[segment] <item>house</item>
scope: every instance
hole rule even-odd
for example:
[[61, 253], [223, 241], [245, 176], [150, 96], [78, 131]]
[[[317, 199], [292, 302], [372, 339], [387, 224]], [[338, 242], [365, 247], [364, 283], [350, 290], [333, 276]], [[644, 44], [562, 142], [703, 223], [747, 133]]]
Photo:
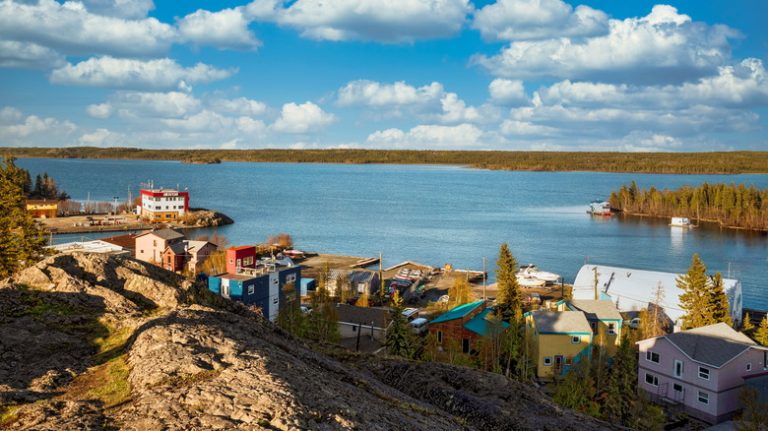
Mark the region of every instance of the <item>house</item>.
[[167, 246], [162, 255], [162, 267], [168, 271], [179, 272], [185, 268], [185, 262], [187, 255], [187, 242], [185, 241], [171, 243]]
[[639, 341], [638, 387], [648, 392], [655, 401], [681, 405], [689, 415], [711, 423], [717, 423], [729, 419], [742, 407], [739, 401], [739, 394], [746, 378], [766, 372], [768, 348], [760, 347], [748, 337], [724, 323], [716, 324]]
[[58, 211], [58, 201], [54, 200], [47, 200], [44, 199], [40, 200], [26, 200], [26, 210], [35, 218], [56, 218]]
[[51, 246], [47, 246], [46, 249], [52, 250], [58, 253], [82, 252], [129, 256], [131, 252], [120, 247], [102, 240], [93, 240], [91, 241], [71, 242], [63, 243]]
[[272, 321], [276, 320], [281, 304], [293, 298], [298, 298], [300, 292], [301, 266], [283, 267], [272, 264], [258, 264], [253, 269], [247, 268], [240, 268], [238, 272], [231, 272], [210, 276], [208, 280], [209, 290], [214, 293], [246, 304], [260, 307], [264, 316]]
[[616, 353], [617, 348], [621, 342], [623, 319], [620, 313], [613, 302], [606, 300], [572, 300], [567, 305], [570, 310], [583, 312], [593, 332], [593, 343], [597, 344], [604, 348], [608, 355], [612, 355]]
[[183, 218], [189, 210], [189, 192], [170, 189], [140, 189], [140, 204], [136, 212], [143, 218], [152, 223], [174, 221]]
[[185, 241], [187, 246], [186, 261], [186, 269], [192, 273], [197, 273], [200, 268], [210, 255], [217, 251], [218, 247], [214, 244], [208, 241], [189, 240]]
[[[653, 303], [657, 290], [660, 286], [664, 293], [661, 305], [666, 315], [675, 323], [675, 330], [679, 330], [682, 325], [682, 318], [685, 313], [679, 303], [679, 297], [683, 292], [676, 286], [676, 278], [682, 274], [597, 265], [583, 265], [579, 271], [573, 285], [573, 299], [607, 299], [617, 304], [617, 308], [622, 312], [635, 311], [647, 308], [649, 303]], [[724, 278], [723, 282], [725, 291], [728, 297], [732, 321], [736, 325], [740, 324], [742, 317], [742, 289], [740, 281], [735, 279]], [[594, 285], [597, 276], [597, 286]]]
[[536, 359], [537, 377], [547, 379], [567, 373], [572, 366], [591, 356], [593, 337], [593, 330], [583, 311], [534, 311], [525, 313], [527, 335], [531, 337], [534, 348], [534, 355]]
[[157, 264], [161, 263], [163, 254], [168, 246], [172, 244], [181, 242], [186, 238], [183, 234], [172, 229], [164, 228], [143, 233], [137, 236], [135, 240], [136, 248], [136, 259]]
[[314, 278], [301, 278], [300, 283], [300, 295], [303, 297], [308, 295], [310, 291], [316, 291], [316, 282]]
[[341, 339], [350, 338], [356, 338], [360, 333], [360, 336], [365, 336], [383, 343], [385, 340], [387, 330], [391, 324], [390, 309], [382, 307], [361, 307], [345, 304], [336, 304], [336, 309], [338, 317], [338, 325]]
[[473, 344], [478, 339], [492, 335], [496, 331], [501, 332], [509, 328], [509, 323], [501, 321], [491, 321], [492, 309], [486, 307], [486, 300], [481, 300], [458, 306], [439, 316], [430, 322], [429, 332], [434, 336], [439, 346], [446, 348], [451, 344], [460, 345], [463, 353], [471, 353]]
[[360, 295], [364, 293], [371, 295], [375, 293], [380, 289], [378, 272], [365, 270], [356, 270], [348, 271], [341, 269], [330, 270], [327, 286], [332, 296], [340, 296], [339, 289], [344, 287], [339, 285], [343, 279], [353, 291], [355, 295]]
[[237, 273], [244, 268], [250, 268], [252, 269], [256, 267], [256, 246], [238, 246], [236, 247], [231, 247], [226, 250], [226, 271], [229, 273]]
[[119, 235], [110, 237], [102, 238], [100, 239], [103, 241], [119, 247], [124, 250], [129, 251], [132, 257], [135, 257], [136, 234], [127, 234], [123, 235]]

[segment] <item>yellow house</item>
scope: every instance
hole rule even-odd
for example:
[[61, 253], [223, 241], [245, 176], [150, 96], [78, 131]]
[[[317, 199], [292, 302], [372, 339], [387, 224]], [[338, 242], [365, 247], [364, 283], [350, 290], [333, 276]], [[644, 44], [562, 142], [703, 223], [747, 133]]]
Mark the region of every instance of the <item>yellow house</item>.
[[535, 311], [526, 314], [526, 329], [532, 338], [536, 360], [537, 378], [552, 378], [557, 375], [565, 374], [572, 366], [591, 355], [593, 334], [592, 330], [583, 312], [579, 311]]
[[26, 210], [35, 218], [54, 218], [57, 216], [58, 208], [58, 201], [54, 200], [26, 200]]
[[623, 318], [613, 302], [606, 300], [572, 300], [567, 304], [570, 310], [583, 312], [593, 332], [593, 343], [604, 348], [609, 356], [614, 356], [621, 341]]

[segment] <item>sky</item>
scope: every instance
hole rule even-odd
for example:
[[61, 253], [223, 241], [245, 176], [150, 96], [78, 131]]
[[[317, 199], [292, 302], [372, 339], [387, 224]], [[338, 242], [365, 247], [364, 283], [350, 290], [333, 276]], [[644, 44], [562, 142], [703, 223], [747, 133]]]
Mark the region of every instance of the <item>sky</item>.
[[661, 3], [638, 0], [361, 0], [154, 1], [150, 0], [0, 1], [0, 146], [190, 148], [356, 148], [593, 151], [679, 151], [768, 150], [767, 1], [680, 0]]

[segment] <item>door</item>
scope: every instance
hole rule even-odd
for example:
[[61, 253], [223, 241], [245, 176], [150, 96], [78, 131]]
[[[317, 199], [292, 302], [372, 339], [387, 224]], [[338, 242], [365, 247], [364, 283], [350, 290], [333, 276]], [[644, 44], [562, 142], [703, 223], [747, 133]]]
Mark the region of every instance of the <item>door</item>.
[[561, 373], [563, 369], [564, 356], [560, 355], [556, 355], [555, 358], [555, 372], [557, 373]]

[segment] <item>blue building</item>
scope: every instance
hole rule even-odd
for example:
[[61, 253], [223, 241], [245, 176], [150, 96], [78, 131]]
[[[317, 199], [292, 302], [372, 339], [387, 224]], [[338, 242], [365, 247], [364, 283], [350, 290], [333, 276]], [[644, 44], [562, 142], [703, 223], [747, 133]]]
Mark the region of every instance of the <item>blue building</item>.
[[297, 299], [300, 294], [301, 266], [278, 268], [272, 271], [246, 270], [236, 274], [226, 273], [208, 277], [208, 287], [211, 292], [246, 304], [260, 307], [264, 316], [271, 321], [275, 321], [281, 304], [292, 297]]

